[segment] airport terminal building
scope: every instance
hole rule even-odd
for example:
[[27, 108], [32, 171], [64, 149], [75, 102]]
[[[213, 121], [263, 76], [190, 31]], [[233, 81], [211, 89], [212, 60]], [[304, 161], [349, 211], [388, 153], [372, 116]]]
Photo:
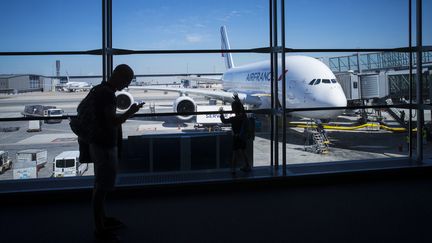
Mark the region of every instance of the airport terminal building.
[[42, 91], [44, 92], [52, 90], [51, 79], [46, 78], [40, 75], [30, 74], [22, 74], [16, 75], [0, 74], [0, 92], [5, 93], [22, 93], [27, 92]]

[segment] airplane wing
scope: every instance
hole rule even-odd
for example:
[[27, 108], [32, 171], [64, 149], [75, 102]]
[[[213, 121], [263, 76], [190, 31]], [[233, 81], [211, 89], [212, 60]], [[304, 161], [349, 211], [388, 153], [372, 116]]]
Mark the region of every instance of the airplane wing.
[[222, 84], [222, 80], [220, 79], [205, 78], [201, 77], [182, 76], [177, 76], [178, 79], [183, 80], [188, 80], [203, 83], [220, 84]]
[[188, 94], [192, 94], [210, 97], [215, 99], [220, 100], [227, 102], [232, 102], [234, 93], [237, 93], [240, 99], [243, 103], [257, 106], [261, 105], [262, 101], [260, 97], [268, 95], [260, 94], [249, 94], [237, 92], [210, 90], [197, 89], [185, 88], [159, 87], [161, 86], [129, 86], [128, 88], [131, 90], [144, 90], [174, 92], [184, 95]]

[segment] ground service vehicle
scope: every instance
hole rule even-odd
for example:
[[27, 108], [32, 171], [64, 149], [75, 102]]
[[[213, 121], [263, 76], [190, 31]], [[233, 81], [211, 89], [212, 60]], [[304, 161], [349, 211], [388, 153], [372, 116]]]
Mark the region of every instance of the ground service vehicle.
[[16, 161], [13, 165], [13, 179], [28, 179], [37, 178], [38, 176], [38, 171], [36, 163], [36, 161], [32, 161], [20, 160], [21, 161]]
[[44, 167], [47, 162], [47, 150], [43, 149], [25, 149], [27, 150], [22, 150], [17, 152], [17, 162], [19, 162], [24, 161], [22, 162], [34, 161], [36, 165], [37, 170], [38, 170], [43, 167]]
[[[44, 117], [61, 118], [63, 115], [63, 110], [59, 108], [56, 108], [56, 106], [34, 105], [26, 105], [23, 112], [21, 113], [26, 117]], [[59, 123], [63, 120], [59, 119], [50, 119], [43, 122], [48, 123]]]
[[7, 170], [11, 168], [12, 164], [12, 159], [8, 157], [8, 152], [4, 151], [0, 151], [0, 173], [2, 174]]
[[86, 163], [80, 163], [79, 160], [79, 151], [64, 151], [55, 157], [53, 163], [53, 176], [56, 177], [61, 177], [82, 176], [88, 169], [88, 164]]

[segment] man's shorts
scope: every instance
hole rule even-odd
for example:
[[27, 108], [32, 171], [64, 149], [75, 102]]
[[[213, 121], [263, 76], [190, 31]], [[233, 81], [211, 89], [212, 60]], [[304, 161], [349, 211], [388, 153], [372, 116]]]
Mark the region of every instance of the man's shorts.
[[107, 148], [99, 146], [95, 144], [90, 144], [90, 153], [92, 160], [94, 164], [95, 188], [100, 189], [106, 191], [110, 191], [114, 189], [118, 167], [118, 151], [117, 147]]

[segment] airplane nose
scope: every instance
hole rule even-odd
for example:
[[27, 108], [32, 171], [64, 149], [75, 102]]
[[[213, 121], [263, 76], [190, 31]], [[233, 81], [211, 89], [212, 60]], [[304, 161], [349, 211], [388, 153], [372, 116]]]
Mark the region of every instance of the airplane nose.
[[[322, 107], [344, 107], [347, 105], [347, 101], [346, 97], [344, 93], [341, 89], [332, 89], [327, 92], [321, 100], [322, 104]], [[339, 116], [345, 110], [343, 109], [339, 109], [335, 110], [326, 110], [325, 112], [327, 117], [333, 118]]]
[[332, 90], [334, 91], [330, 92], [330, 96], [328, 100], [329, 101], [328, 104], [329, 107], [343, 107], [347, 106], [347, 100], [345, 95], [343, 91], [341, 90]]

